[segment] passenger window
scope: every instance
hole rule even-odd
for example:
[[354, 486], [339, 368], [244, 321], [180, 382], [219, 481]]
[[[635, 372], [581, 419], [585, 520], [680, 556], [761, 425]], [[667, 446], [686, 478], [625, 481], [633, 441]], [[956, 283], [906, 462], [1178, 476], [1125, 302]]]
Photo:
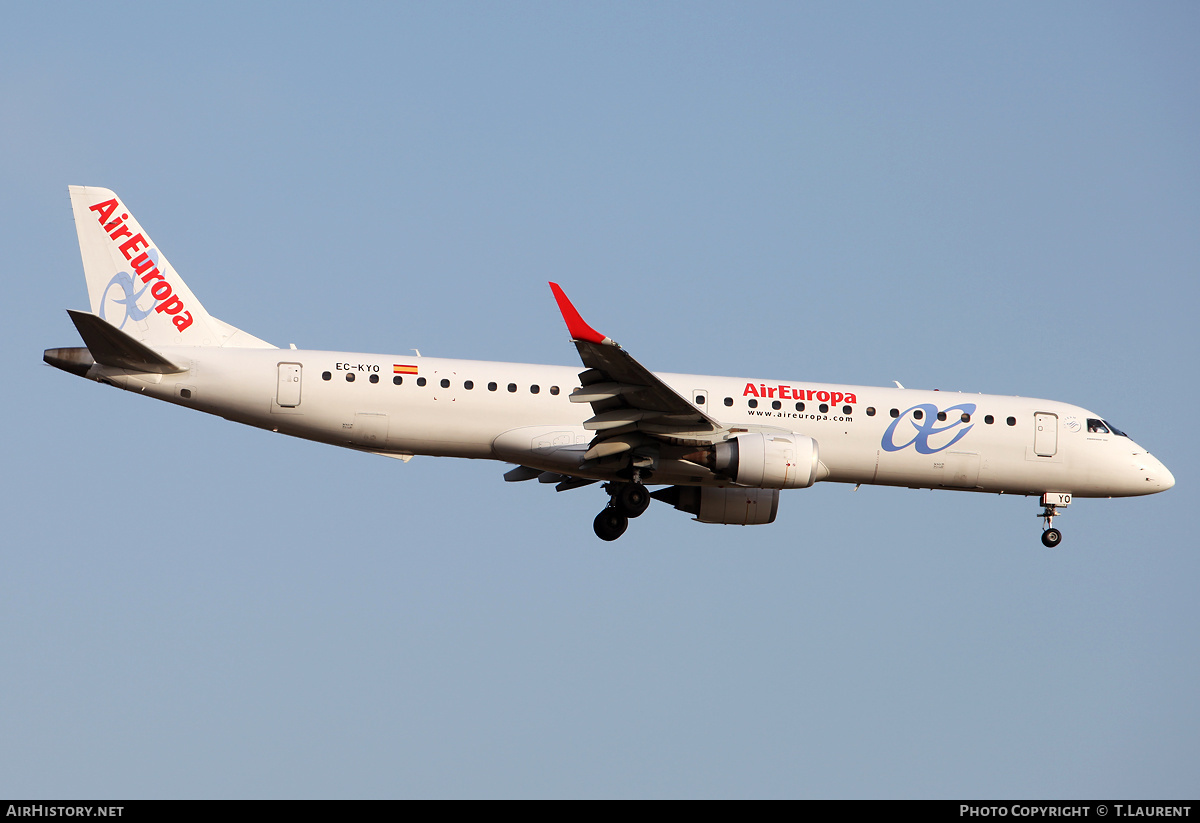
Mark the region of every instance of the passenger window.
[[749, 408], [757, 408], [758, 404], [758, 400], [753, 398], [748, 400], [748, 404]]
[[732, 406], [734, 401], [732, 397], [726, 397], [723, 402], [725, 406], [730, 407]]
[[423, 387], [427, 384], [426, 378], [422, 377], [418, 377], [416, 382], [419, 387]]
[[919, 420], [923, 419], [923, 410], [918, 409], [913, 412], [913, 418]]
[[393, 377], [393, 383], [398, 386], [403, 383], [403, 379], [401, 375], [397, 375]]
[[899, 413], [898, 409], [894, 408], [893, 407], [890, 411], [890, 417], [894, 418], [898, 418], [899, 414]]
[[1009, 416], [1006, 421], [1008, 426], [1015, 426], [1016, 424], [1016, 419], [1017, 418]]
[[464, 389], [469, 390], [473, 389], [474, 385], [473, 381], [469, 380], [464, 382]]
[[822, 403], [819, 407], [819, 411], [822, 413], [826, 413], [830, 410], [828, 404]]
[[487, 387], [489, 391], [497, 391], [497, 383], [493, 382], [489, 382]]
[[355, 378], [355, 374], [353, 373], [347, 373], [346, 376], [346, 381], [349, 382], [354, 382]]
[[449, 388], [451, 382], [447, 379], [443, 379], [439, 381], [442, 388]]
[[511, 393], [515, 393], [517, 390], [517, 384], [511, 383], [507, 385], [507, 390]]
[[795, 405], [796, 410], [801, 412], [805, 410], [805, 404], [802, 402], [797, 402]]
[[844, 415], [850, 415], [852, 412], [852, 407], [848, 405], [842, 406], [842, 411]]
[[379, 382], [379, 374], [372, 373], [369, 377], [369, 383], [375, 384]]
[[961, 416], [961, 421], [965, 423], [970, 422], [971, 418], [970, 414], [964, 412]]
[[540, 387], [535, 384], [530, 386], [530, 392], [533, 394], [538, 394], [540, 391]]
[[873, 407], [867, 407], [866, 412], [867, 416], [875, 416], [877, 410]]
[[322, 379], [326, 381], [332, 380], [331, 379], [332, 374], [328, 371], [326, 371], [322, 373]]
[[990, 425], [994, 423], [994, 417], [990, 414], [985, 416], [984, 421], [986, 424]]
[[772, 409], [777, 410], [781, 409], [781, 402], [777, 400], [773, 401], [772, 402]]
[[704, 405], [706, 402], [706, 397], [703, 395], [697, 395], [695, 399], [696, 405]]
[[550, 394], [556, 396], [560, 393], [560, 388], [557, 386], [551, 386], [549, 390]]
[[948, 418], [946, 412], [938, 412], [937, 417], [938, 421], [944, 421]]

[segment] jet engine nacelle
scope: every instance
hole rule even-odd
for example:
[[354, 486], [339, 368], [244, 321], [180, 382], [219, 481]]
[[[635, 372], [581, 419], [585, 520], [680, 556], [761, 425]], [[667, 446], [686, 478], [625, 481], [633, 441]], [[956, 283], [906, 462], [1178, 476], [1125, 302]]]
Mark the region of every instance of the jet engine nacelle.
[[743, 525], [771, 524], [776, 518], [780, 490], [772, 489], [681, 486], [673, 486], [652, 493], [651, 497], [673, 505], [676, 509], [696, 515], [695, 520], [704, 523]]
[[812, 485], [817, 478], [819, 461], [818, 446], [813, 438], [791, 432], [775, 433], [752, 433], [742, 434], [714, 446], [714, 470], [742, 485], [767, 489], [804, 488]]

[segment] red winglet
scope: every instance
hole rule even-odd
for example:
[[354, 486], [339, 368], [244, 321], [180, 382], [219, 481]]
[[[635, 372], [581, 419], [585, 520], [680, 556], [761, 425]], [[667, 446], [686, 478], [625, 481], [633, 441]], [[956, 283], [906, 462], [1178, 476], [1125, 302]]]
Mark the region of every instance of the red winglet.
[[554, 295], [563, 318], [573, 339], [601, 344], [607, 342], [608, 338], [596, 331], [585, 322], [558, 284], [550, 282], [550, 286]]

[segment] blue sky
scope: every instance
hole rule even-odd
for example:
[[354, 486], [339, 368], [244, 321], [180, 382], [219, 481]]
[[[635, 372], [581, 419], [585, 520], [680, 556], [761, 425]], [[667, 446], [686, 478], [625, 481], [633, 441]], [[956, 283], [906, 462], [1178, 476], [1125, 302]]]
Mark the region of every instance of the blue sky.
[[[0, 336], [12, 367], [4, 396], [4, 574], [0, 576], [0, 795], [46, 797], [774, 796], [797, 797], [1195, 797], [1200, 789], [1200, 613], [1193, 501], [1197, 267], [1200, 256], [1200, 10], [1190, 3], [945, 4], [207, 4], [184, 8], [72, 3], [13, 7], [0, 34], [0, 181], [9, 201], [0, 229], [11, 306]], [[75, 379], [40, 363], [43, 348], [79, 344], [64, 309], [88, 307], [66, 185], [116, 189], [212, 314], [278, 345], [565, 364], [577, 362], [545, 281], [560, 281], [589, 321], [655, 370], [1029, 395], [1074, 402], [1102, 413], [1165, 461], [1178, 486], [1153, 498], [1077, 502], [1061, 520], [1063, 546], [1044, 550], [1032, 499], [833, 485], [785, 493], [772, 527], [705, 527], [658, 503], [611, 546], [590, 532], [601, 493], [502, 483], [500, 464], [418, 458], [408, 464], [277, 437]]]

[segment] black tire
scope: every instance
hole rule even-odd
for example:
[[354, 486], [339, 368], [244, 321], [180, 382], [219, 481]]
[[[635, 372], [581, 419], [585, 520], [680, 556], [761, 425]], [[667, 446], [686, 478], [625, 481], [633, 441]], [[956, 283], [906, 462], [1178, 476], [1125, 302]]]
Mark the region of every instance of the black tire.
[[594, 521], [594, 529], [596, 536], [605, 541], [613, 541], [619, 538], [626, 530], [628, 526], [628, 518], [614, 507], [606, 507], [597, 516]]
[[1051, 528], [1044, 531], [1041, 539], [1044, 546], [1049, 548], [1053, 548], [1059, 545], [1062, 539], [1062, 533], [1056, 528]]
[[651, 497], [645, 486], [639, 483], [630, 483], [622, 486], [615, 497], [616, 505], [620, 512], [629, 518], [636, 518], [645, 512], [650, 505]]

